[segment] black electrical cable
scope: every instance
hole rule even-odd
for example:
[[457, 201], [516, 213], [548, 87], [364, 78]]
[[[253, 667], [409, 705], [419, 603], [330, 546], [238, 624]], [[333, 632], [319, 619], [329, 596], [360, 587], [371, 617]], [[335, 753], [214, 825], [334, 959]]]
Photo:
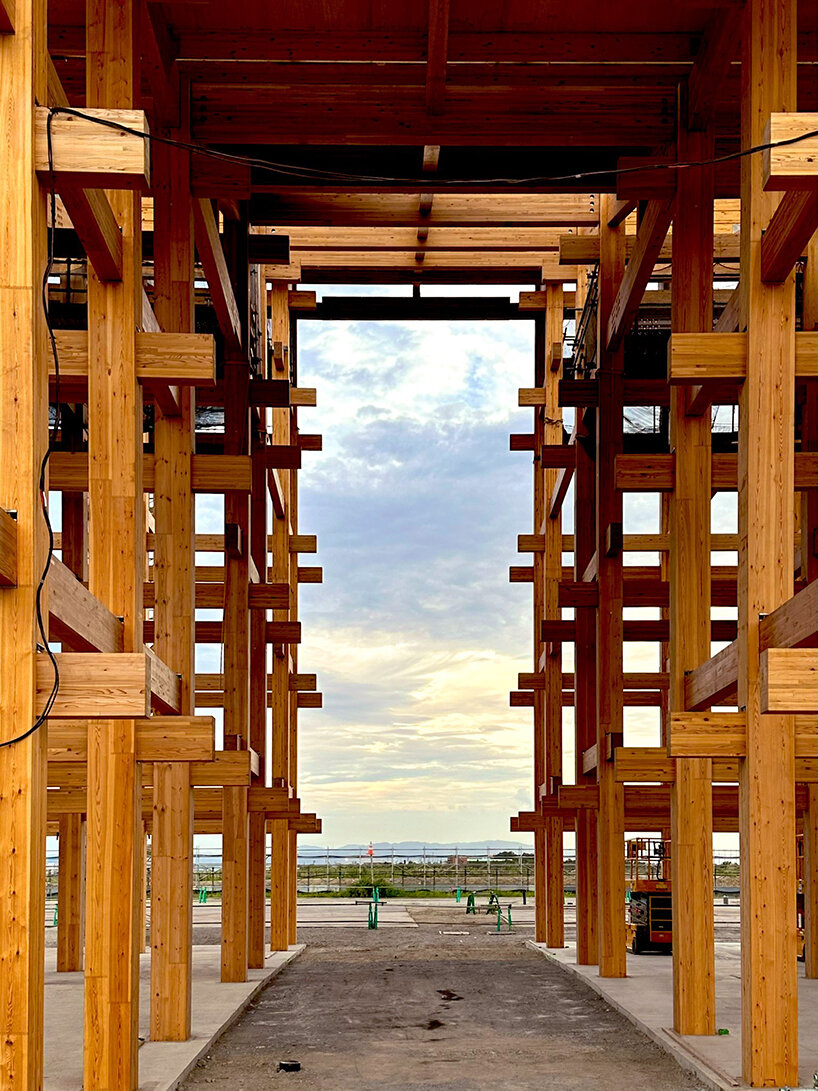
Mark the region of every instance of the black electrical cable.
[[42, 280], [41, 291], [41, 302], [55, 368], [55, 390], [56, 406], [53, 432], [49, 435], [46, 450], [40, 464], [39, 485], [41, 508], [48, 534], [48, 548], [46, 560], [36, 589], [35, 602], [36, 619], [42, 645], [52, 665], [54, 674], [52, 688], [41, 713], [27, 730], [15, 737], [0, 742], [0, 748], [5, 748], [25, 740], [37, 731], [45, 722], [53, 709], [59, 690], [60, 681], [58, 661], [49, 644], [42, 608], [42, 595], [54, 553], [54, 534], [48, 511], [48, 502], [46, 494], [46, 474], [54, 439], [60, 426], [60, 379], [58, 350], [48, 308], [48, 283], [54, 263], [54, 254], [56, 223], [56, 197], [51, 126], [53, 113], [49, 112], [47, 119], [47, 141], [50, 185], [49, 200], [51, 223], [47, 261]]
[[[263, 171], [328, 181], [405, 185], [413, 186], [425, 183], [426, 179], [355, 174], [276, 162], [224, 152], [204, 146], [142, 131], [108, 118], [98, 117], [70, 107], [56, 106], [50, 108], [50, 114], [66, 114], [152, 142], [157, 142], [218, 160], [256, 168]], [[546, 185], [592, 178], [618, 177], [637, 172], [669, 170], [683, 170], [715, 165], [743, 158], [776, 148], [790, 146], [818, 136], [818, 129], [789, 138], [755, 145], [749, 148], [701, 160], [667, 162], [661, 161], [620, 168], [595, 170], [558, 175], [520, 178], [487, 178], [435, 179], [435, 187], [467, 185]]]

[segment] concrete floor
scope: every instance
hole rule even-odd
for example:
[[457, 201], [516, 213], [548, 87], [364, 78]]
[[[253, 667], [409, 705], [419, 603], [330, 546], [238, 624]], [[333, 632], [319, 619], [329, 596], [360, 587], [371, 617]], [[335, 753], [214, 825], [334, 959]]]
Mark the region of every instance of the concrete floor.
[[[350, 901], [315, 899], [299, 903], [299, 930], [309, 946], [307, 955], [287, 971], [275, 987], [254, 1000], [266, 983], [302, 948], [271, 958], [265, 971], [251, 971], [247, 985], [222, 985], [219, 981], [220, 902], [194, 906], [194, 1041], [181, 1044], [145, 1043], [140, 1050], [140, 1091], [170, 1091], [192, 1069], [189, 1087], [232, 1080], [240, 1088], [254, 1088], [271, 1079], [287, 1080], [318, 1091], [435, 1088], [459, 1091], [551, 1089], [558, 1091], [626, 1083], [631, 1091], [740, 1087], [739, 906], [716, 905], [718, 1024], [731, 1033], [710, 1039], [680, 1038], [672, 1033], [671, 960], [665, 956], [629, 956], [629, 979], [601, 982], [594, 969], [574, 966], [574, 905], [566, 903], [566, 949], [551, 952], [533, 943], [534, 906], [513, 904], [513, 932], [496, 933], [496, 919], [483, 911], [473, 917], [451, 899], [398, 899], [381, 905], [378, 932], [367, 931], [368, 906]], [[53, 912], [46, 928], [46, 1091], [81, 1091], [82, 975], [55, 973]], [[818, 1066], [818, 981], [800, 981], [801, 1086], [811, 1089]], [[142, 956], [141, 1033], [148, 1037], [149, 956]], [[276, 1073], [277, 1062], [292, 1055], [305, 1066], [302, 1075]], [[697, 1075], [694, 1080], [657, 1051], [650, 1038]], [[239, 1019], [222, 1044], [210, 1049], [217, 1036]]]
[[[529, 949], [521, 932], [496, 934], [492, 917], [466, 917], [463, 909], [438, 904], [408, 908], [417, 925], [413, 930], [388, 929], [371, 932], [359, 927], [313, 928], [305, 954], [283, 973], [273, 988], [264, 992], [186, 1080], [185, 1090], [245, 1091], [270, 1085], [308, 1088], [312, 1091], [408, 1091], [437, 1088], [447, 1091], [586, 1091], [590, 1088], [628, 1087], [629, 1091], [684, 1091], [702, 1086], [584, 984]], [[277, 1072], [280, 1060], [298, 1060], [303, 1068], [297, 1073]]]
[[[248, 971], [248, 982], [221, 984], [220, 979], [220, 948], [195, 946], [193, 953], [192, 1015], [192, 1039], [182, 1043], [149, 1043], [150, 957], [144, 954], [140, 960], [140, 1034], [145, 1041], [139, 1051], [139, 1091], [172, 1091], [213, 1043], [239, 1016], [247, 1004], [287, 965], [303, 951], [303, 946], [293, 947], [286, 953], [276, 953], [268, 958], [265, 969]], [[83, 973], [56, 973], [56, 952], [50, 948], [46, 953], [44, 1091], [82, 1091]]]
[[[575, 945], [557, 951], [529, 942], [532, 948], [568, 969], [571, 973], [588, 984], [662, 1047], [671, 1051], [684, 1066], [693, 1066], [703, 1081], [710, 1087], [724, 1089], [744, 1086], [741, 1074], [740, 945], [736, 942], [719, 942], [716, 946], [716, 980], [717, 1028], [729, 1031], [726, 1035], [707, 1037], [677, 1035], [672, 1029], [672, 961], [670, 957], [656, 954], [628, 955], [628, 979], [600, 979], [595, 968], [577, 966]], [[803, 975], [803, 966], [799, 966], [799, 1085], [810, 1090], [818, 1084], [818, 1005], [818, 980], [806, 980]]]

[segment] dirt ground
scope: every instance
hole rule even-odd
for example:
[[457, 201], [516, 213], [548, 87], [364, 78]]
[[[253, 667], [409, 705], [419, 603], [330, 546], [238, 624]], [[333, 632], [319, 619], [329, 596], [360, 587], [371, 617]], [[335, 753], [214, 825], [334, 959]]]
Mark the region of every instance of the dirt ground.
[[[490, 917], [465, 917], [420, 907], [411, 911], [418, 929], [304, 928], [308, 950], [274, 981], [191, 1074], [184, 1088], [241, 1091], [273, 1085], [322, 1091], [411, 1091], [438, 1087], [447, 1091], [564, 1091], [622, 1088], [632, 1091], [680, 1091], [700, 1085], [594, 993], [557, 966], [524, 946], [527, 932], [495, 934]], [[301, 1072], [277, 1071], [280, 1060], [301, 1062]], [[443, 935], [442, 931], [467, 931], [468, 935]]]

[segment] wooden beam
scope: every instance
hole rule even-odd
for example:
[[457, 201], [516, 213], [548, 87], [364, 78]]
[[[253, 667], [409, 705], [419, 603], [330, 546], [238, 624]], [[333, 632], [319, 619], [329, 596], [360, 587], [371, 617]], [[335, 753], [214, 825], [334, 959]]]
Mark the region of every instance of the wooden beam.
[[227, 267], [212, 204], [208, 199], [196, 198], [193, 202], [193, 206], [196, 246], [206, 277], [211, 300], [228, 350], [240, 349], [242, 337], [238, 308]]
[[[52, 708], [54, 717], [87, 719], [95, 717], [127, 719], [146, 715], [150, 712], [151, 674], [147, 656], [143, 653], [94, 654], [90, 653], [59, 653], [55, 656], [59, 672], [59, 690]], [[37, 661], [37, 694], [38, 708], [42, 710], [52, 690], [54, 675], [53, 665], [46, 653], [39, 653]]]
[[[746, 756], [746, 715], [742, 712], [716, 713], [685, 713], [671, 713], [669, 725], [667, 751], [669, 756], [678, 757], [742, 758]], [[795, 731], [795, 755], [797, 760], [814, 758], [818, 741], [818, 724], [813, 716], [796, 716]]]
[[735, 58], [737, 39], [740, 33], [740, 9], [736, 6], [727, 6], [714, 11], [705, 30], [694, 64], [687, 79], [686, 116], [683, 120], [690, 131], [699, 132], [706, 130], [713, 120], [718, 106], [723, 97], [722, 89]]
[[[216, 355], [214, 338], [208, 334], [152, 332], [136, 332], [136, 360], [137, 376], [142, 383], [151, 381], [182, 386], [212, 386], [216, 379]], [[75, 383], [80, 396], [76, 400], [84, 400], [88, 373], [88, 332], [83, 330], [57, 330], [55, 334], [60, 364], [60, 385], [70, 387], [73, 396]], [[53, 364], [49, 373], [54, 376]]]
[[[36, 111], [36, 157], [35, 168], [45, 183], [53, 176], [56, 189], [59, 193], [64, 182], [71, 186], [112, 189], [146, 189], [150, 184], [150, 150], [149, 129], [144, 111], [84, 108], [81, 115], [61, 111], [68, 108], [40, 106]], [[51, 160], [49, 160], [48, 118], [51, 117]], [[144, 135], [134, 135], [116, 127], [121, 125]]]
[[[214, 721], [212, 716], [156, 716], [138, 717], [135, 721], [135, 759], [141, 762], [181, 762], [190, 761], [209, 762], [214, 754]], [[88, 724], [81, 720], [49, 718], [48, 762], [87, 762]]]
[[649, 201], [637, 237], [637, 244], [631, 255], [609, 317], [607, 328], [607, 346], [609, 351], [614, 351], [620, 346], [625, 335], [629, 331], [640, 304], [672, 220], [674, 199]]
[[[668, 343], [668, 381], [672, 384], [711, 382], [722, 384], [738, 384], [744, 381], [747, 369], [748, 337], [747, 333], [679, 333], [673, 332]], [[802, 380], [818, 380], [818, 331], [801, 331], [795, 335], [795, 376]]]
[[0, 3], [0, 34], [14, 34], [15, 25], [15, 0], [3, 0]]
[[85, 828], [86, 824], [82, 814], [66, 814], [59, 818], [58, 853], [58, 864], [59, 872], [57, 918], [57, 972], [82, 972], [84, 961]]
[[766, 191], [799, 190], [815, 192], [818, 187], [818, 175], [815, 170], [818, 163], [818, 113], [798, 113], [794, 112], [771, 112], [763, 134], [763, 144], [779, 144], [783, 141], [798, 141], [793, 143], [768, 148], [762, 154], [762, 186]]
[[784, 194], [771, 218], [761, 244], [761, 276], [764, 281], [774, 283], [784, 282], [802, 255], [809, 241], [818, 229], [818, 191], [792, 190]]
[[761, 698], [761, 712], [766, 713], [794, 713], [807, 712], [818, 713], [818, 651], [812, 648], [802, 649], [769, 648], [761, 652], [760, 682]]

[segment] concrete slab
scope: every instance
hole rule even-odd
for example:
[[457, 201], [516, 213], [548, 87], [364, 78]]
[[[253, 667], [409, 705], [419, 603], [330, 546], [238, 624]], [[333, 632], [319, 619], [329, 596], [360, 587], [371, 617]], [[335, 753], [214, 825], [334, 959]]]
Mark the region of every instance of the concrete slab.
[[[139, 1091], [173, 1091], [222, 1034], [235, 1022], [248, 1005], [275, 976], [304, 950], [304, 944], [268, 956], [264, 969], [250, 970], [245, 983], [220, 983], [220, 948], [216, 946], [193, 946], [192, 1038], [184, 1043], [149, 1042], [150, 954], [140, 957], [140, 1034], [144, 1041], [139, 1051]], [[45, 970], [45, 1091], [82, 1091], [83, 1001], [83, 973], [56, 973], [56, 951], [47, 948]]]
[[[528, 940], [527, 945], [580, 978], [674, 1058], [685, 1069], [694, 1073], [706, 1087], [718, 1091], [747, 1086], [741, 1076], [740, 944], [731, 942], [716, 943], [716, 981], [717, 1027], [729, 1033], [710, 1037], [680, 1036], [673, 1031], [672, 978], [672, 958], [661, 954], [627, 955], [628, 977], [624, 979], [601, 979], [596, 967], [576, 965], [576, 947], [573, 943], [558, 951]], [[806, 980], [799, 965], [799, 1034], [800, 1086], [808, 1090], [814, 1087], [814, 1075], [818, 1070], [818, 980]]]

